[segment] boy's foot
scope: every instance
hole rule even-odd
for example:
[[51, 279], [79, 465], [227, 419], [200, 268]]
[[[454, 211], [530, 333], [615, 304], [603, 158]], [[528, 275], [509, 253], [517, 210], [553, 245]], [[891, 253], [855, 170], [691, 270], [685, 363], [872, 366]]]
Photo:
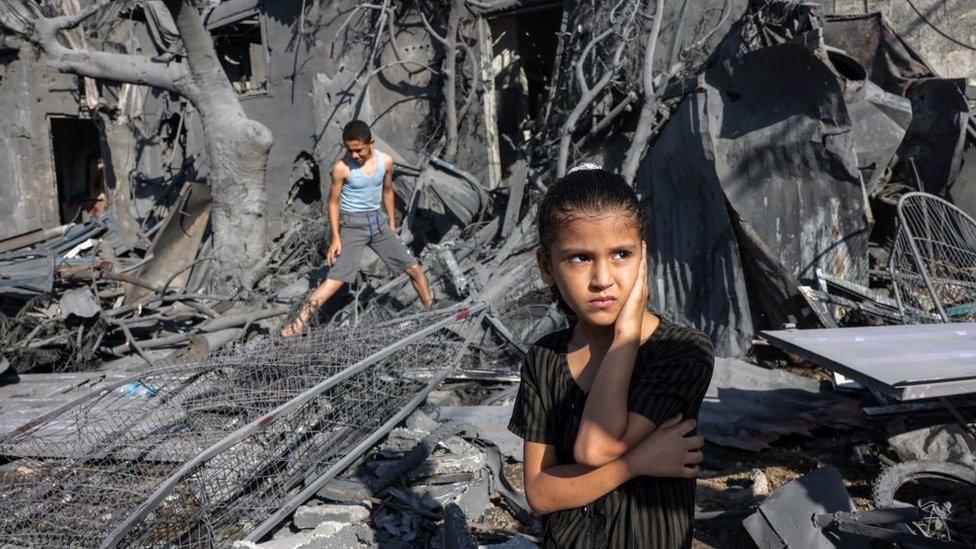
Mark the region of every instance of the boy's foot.
[[303, 324], [296, 319], [296, 320], [288, 324], [281, 329], [280, 334], [281, 337], [286, 338], [294, 336], [300, 334], [302, 330]]

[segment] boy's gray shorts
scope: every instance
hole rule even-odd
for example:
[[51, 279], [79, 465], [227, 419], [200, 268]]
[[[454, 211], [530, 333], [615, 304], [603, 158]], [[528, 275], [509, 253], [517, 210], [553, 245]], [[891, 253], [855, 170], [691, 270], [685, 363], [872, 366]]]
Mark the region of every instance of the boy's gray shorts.
[[340, 230], [339, 234], [342, 244], [342, 251], [327, 274], [327, 278], [349, 283], [355, 281], [364, 248], [368, 245], [394, 273], [402, 272], [418, 263], [407, 247], [390, 228], [387, 216], [379, 210], [365, 212], [350, 212], [340, 211], [339, 220]]

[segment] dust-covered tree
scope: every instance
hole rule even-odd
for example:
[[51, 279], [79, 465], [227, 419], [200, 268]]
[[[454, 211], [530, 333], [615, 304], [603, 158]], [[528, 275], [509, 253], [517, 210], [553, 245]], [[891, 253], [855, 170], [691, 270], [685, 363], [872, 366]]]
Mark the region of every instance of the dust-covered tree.
[[191, 0], [165, 0], [164, 4], [171, 15], [183, 46], [176, 54], [158, 58], [104, 51], [90, 51], [73, 47], [63, 36], [65, 32], [77, 27], [113, 3], [104, 0], [77, 10], [57, 10], [61, 6], [34, 7], [32, 20], [25, 27], [24, 37], [39, 48], [45, 61], [57, 70], [103, 81], [149, 86], [179, 94], [192, 105], [200, 117], [210, 169], [208, 180], [212, 196], [212, 223], [216, 266], [213, 285], [224, 290], [248, 285], [249, 269], [260, 260], [266, 251], [266, 169], [273, 136], [264, 125], [247, 117], [216, 55], [212, 38], [201, 18], [201, 7]]

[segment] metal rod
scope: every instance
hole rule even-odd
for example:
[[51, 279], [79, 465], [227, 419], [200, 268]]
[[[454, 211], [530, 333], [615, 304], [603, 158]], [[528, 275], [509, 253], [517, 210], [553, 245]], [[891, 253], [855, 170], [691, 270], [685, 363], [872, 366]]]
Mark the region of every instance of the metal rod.
[[391, 344], [351, 366], [319, 383], [301, 394], [235, 431], [211, 446], [183, 465], [162, 483], [151, 496], [144, 501], [142, 505], [127, 517], [103, 542], [100, 547], [106, 549], [115, 548], [134, 527], [163, 501], [178, 485], [180, 481], [198, 466], [249, 436], [264, 430], [275, 422], [282, 413], [303, 405], [316, 398], [330, 388], [350, 378], [376, 362], [384, 359], [405, 346], [452, 324], [467, 319], [471, 313], [476, 313], [485, 308], [485, 304], [478, 304], [459, 312]]

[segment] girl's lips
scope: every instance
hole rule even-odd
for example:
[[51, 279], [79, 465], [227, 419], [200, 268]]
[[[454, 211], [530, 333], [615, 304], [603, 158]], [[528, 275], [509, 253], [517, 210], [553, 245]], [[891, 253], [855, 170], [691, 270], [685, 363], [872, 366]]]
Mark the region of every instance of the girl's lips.
[[592, 308], [601, 309], [608, 308], [616, 302], [616, 298], [601, 298], [597, 299], [594, 299], [587, 302]]

